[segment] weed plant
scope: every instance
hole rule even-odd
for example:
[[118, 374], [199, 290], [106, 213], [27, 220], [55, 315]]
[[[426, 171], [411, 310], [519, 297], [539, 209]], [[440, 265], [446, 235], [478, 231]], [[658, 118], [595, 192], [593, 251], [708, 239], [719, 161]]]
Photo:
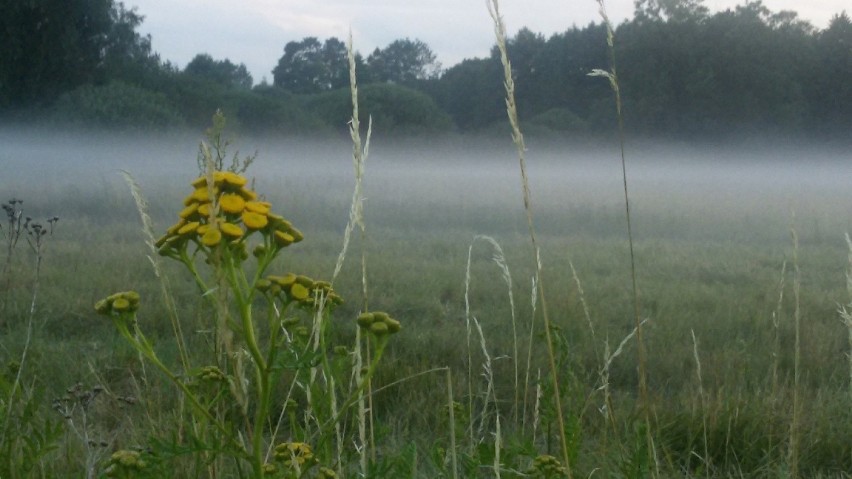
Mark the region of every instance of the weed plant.
[[[28, 231], [17, 200], [7, 209], [5, 279], [17, 284], [44, 276], [30, 303], [5, 324], [0, 381], [4, 430], [0, 449], [1, 477], [647, 477], [848, 477], [852, 466], [851, 364], [844, 361], [852, 346], [849, 314], [850, 272], [839, 258], [851, 258], [852, 244], [824, 239], [849, 228], [838, 206], [814, 232], [797, 228], [792, 248], [783, 235], [785, 221], [757, 205], [743, 217], [711, 204], [676, 203], [656, 191], [628, 190], [623, 156], [624, 205], [583, 204], [578, 189], [536, 204], [534, 221], [524, 138], [513, 110], [511, 64], [503, 51], [509, 112], [522, 175], [523, 207], [497, 186], [483, 194], [494, 202], [459, 207], [453, 185], [373, 184], [364, 176], [371, 126], [361, 138], [355, 71], [350, 72], [353, 109], [351, 132], [355, 185], [351, 199], [319, 191], [343, 185], [326, 172], [295, 180], [261, 172], [250, 182], [247, 159], [230, 153], [220, 115], [199, 150], [199, 171], [175, 223], [158, 239], [157, 225], [173, 218], [178, 195], [168, 187], [144, 189], [140, 179], [125, 175], [144, 228], [144, 245], [124, 194], [107, 187], [87, 198], [66, 189], [48, 200], [75, 208], [74, 229], [66, 239]], [[30, 240], [37, 267], [23, 272], [7, 244], [14, 230]], [[496, 1], [491, 4], [499, 44], [506, 36]], [[41, 270], [44, 242], [51, 238], [51, 263], [63, 266]], [[609, 79], [620, 105], [614, 63], [601, 74]], [[90, 305], [110, 292], [96, 307], [113, 325], [97, 320]], [[3, 292], [4, 308], [18, 302], [7, 287]], [[625, 211], [632, 222], [627, 241], [622, 231]], [[350, 242], [360, 247], [360, 264], [353, 263]], [[839, 193], [830, 204], [845, 204], [850, 196]], [[342, 248], [339, 219], [347, 216]], [[272, 205], [287, 205], [287, 220]], [[312, 280], [330, 273], [331, 282]]]

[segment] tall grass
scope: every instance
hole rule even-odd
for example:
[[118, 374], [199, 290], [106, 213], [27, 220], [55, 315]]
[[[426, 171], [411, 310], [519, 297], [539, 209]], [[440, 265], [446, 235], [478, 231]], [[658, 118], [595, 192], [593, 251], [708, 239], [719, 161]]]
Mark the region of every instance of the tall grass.
[[512, 138], [517, 150], [522, 186], [524, 210], [526, 215], [529, 234], [532, 246], [536, 283], [541, 301], [541, 308], [544, 321], [544, 328], [551, 380], [553, 384], [553, 400], [561, 446], [562, 458], [569, 479], [572, 477], [568, 441], [566, 434], [556, 361], [550, 316], [548, 313], [545, 289], [542, 278], [542, 266], [540, 249], [536, 238], [530, 189], [526, 165], [526, 148], [519, 121], [514, 92], [514, 83], [511, 64], [508, 55], [506, 43], [506, 31], [497, 0], [491, 0], [486, 3], [493, 22], [497, 46], [503, 68], [506, 97], [507, 116], [512, 129]]

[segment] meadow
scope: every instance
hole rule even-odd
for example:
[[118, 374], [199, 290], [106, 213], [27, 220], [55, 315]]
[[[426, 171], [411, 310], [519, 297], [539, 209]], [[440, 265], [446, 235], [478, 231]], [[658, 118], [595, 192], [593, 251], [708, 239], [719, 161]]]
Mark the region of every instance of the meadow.
[[[618, 151], [610, 146], [528, 140], [528, 169], [554, 341], [572, 473], [575, 477], [848, 477], [852, 466], [852, 395], [849, 328], [837, 310], [851, 301], [849, 248], [843, 236], [850, 229], [849, 154], [839, 147], [776, 142], [770, 145], [627, 144], [639, 308], [643, 322], [653, 451], [647, 451], [640, 409], [629, 256]], [[319, 466], [353, 477], [564, 477], [549, 377], [540, 306], [530, 283], [535, 274], [513, 147], [488, 139], [449, 137], [443, 139], [373, 140], [363, 182], [365, 234], [356, 232], [334, 289], [347, 301], [334, 313], [327, 339], [334, 344], [350, 345], [356, 336], [355, 318], [364, 310], [361, 260], [365, 259], [369, 310], [388, 312], [402, 324], [373, 375], [367, 444], [357, 439], [357, 413], [343, 419], [336, 446], [313, 444], [319, 463], [288, 477], [330, 477]], [[163, 361], [177, 368], [179, 351], [134, 199], [119, 171], [126, 170], [139, 185], [158, 235], [173, 223], [198, 169], [196, 136], [87, 135], [7, 130], [2, 133], [0, 193], [5, 199], [20, 198], [25, 217], [61, 219], [45, 240], [37, 279], [35, 254], [21, 238], [2, 277], [2, 360], [5, 366], [3, 477], [115, 477], [114, 451], [139, 451], [152, 467], [148, 477], [162, 477], [164, 466], [175, 477], [248, 477], [248, 472], [226, 461], [196, 459], [215, 455], [216, 447], [187, 439], [192, 420], [180, 392], [120, 336], [113, 324], [92, 309], [98, 300], [118, 291], [135, 290], [142, 297], [137, 320]], [[273, 264], [317, 278], [330, 278], [341, 248], [353, 191], [352, 145], [344, 140], [238, 138], [232, 147], [259, 155], [246, 173], [256, 191], [304, 233], [305, 241], [288, 247]], [[207, 364], [216, 343], [215, 315], [179, 264], [163, 263], [193, 366]], [[284, 412], [288, 381], [272, 392], [272, 410]], [[29, 347], [18, 387], [10, 392], [27, 343]], [[291, 424], [283, 438], [294, 442], [301, 430]], [[796, 441], [795, 473], [791, 470], [791, 439]], [[347, 371], [353, 350], [343, 351]], [[360, 447], [370, 451], [364, 465]]]

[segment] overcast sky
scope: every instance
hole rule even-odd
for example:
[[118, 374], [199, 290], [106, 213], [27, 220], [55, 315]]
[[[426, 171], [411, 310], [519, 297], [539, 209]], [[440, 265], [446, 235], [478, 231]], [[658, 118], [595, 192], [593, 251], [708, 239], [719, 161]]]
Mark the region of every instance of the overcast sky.
[[[139, 32], [152, 35], [153, 49], [182, 69], [197, 53], [207, 53], [217, 60], [228, 59], [235, 63], [245, 63], [256, 83], [265, 79], [272, 81], [271, 71], [277, 63], [287, 42], [313, 35], [321, 40], [333, 36], [345, 41], [351, 28], [356, 50], [366, 55], [374, 49], [401, 38], [419, 39], [428, 44], [445, 68], [466, 58], [485, 57], [494, 41], [493, 28], [484, 0], [123, 0], [128, 8], [135, 7], [145, 18]], [[523, 26], [547, 36], [565, 30], [573, 25], [583, 26], [599, 19], [595, 0], [503, 0], [499, 3], [510, 36]], [[825, 28], [832, 16], [848, 6], [847, 0], [763, 0], [771, 11], [793, 10], [819, 28]], [[632, 17], [633, 0], [607, 0], [607, 10], [615, 24]], [[705, 0], [705, 4], [714, 12], [742, 4], [744, 0]]]

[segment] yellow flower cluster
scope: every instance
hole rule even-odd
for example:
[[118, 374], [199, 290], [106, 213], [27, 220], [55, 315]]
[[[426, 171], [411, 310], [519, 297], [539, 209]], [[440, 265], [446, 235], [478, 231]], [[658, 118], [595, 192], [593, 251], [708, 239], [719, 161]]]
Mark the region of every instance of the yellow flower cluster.
[[390, 317], [387, 313], [381, 312], [370, 312], [360, 314], [357, 319], [357, 323], [361, 328], [366, 330], [379, 337], [391, 334], [395, 334], [401, 330], [401, 325], [399, 321]]
[[218, 367], [214, 366], [205, 366], [197, 373], [197, 377], [204, 381], [215, 382], [221, 382], [226, 380], [226, 376]]
[[337, 479], [339, 477], [333, 469], [324, 466], [319, 468], [317, 479]]
[[343, 299], [331, 289], [331, 284], [325, 281], [317, 281], [306, 276], [289, 273], [282, 276], [270, 275], [258, 281], [255, 287], [260, 291], [266, 293], [273, 297], [279, 296], [287, 302], [294, 302], [300, 305], [313, 308], [318, 307], [320, 298], [327, 298], [326, 306], [336, 306], [343, 303]]
[[252, 232], [259, 231], [270, 239], [275, 248], [282, 248], [303, 240], [303, 235], [289, 221], [271, 211], [271, 203], [258, 200], [257, 194], [246, 186], [247, 182], [246, 178], [230, 171], [215, 171], [212, 176], [213, 184], [211, 191], [206, 176], [199, 177], [191, 183], [195, 191], [184, 199], [184, 208], [179, 214], [179, 220], [167, 230], [166, 234], [155, 242], [155, 246], [162, 255], [172, 256], [190, 241], [212, 249], [226, 241], [232, 244], [242, 244], [242, 240]]
[[563, 477], [567, 475], [567, 470], [554, 456], [548, 455], [539, 455], [534, 459], [531, 467], [530, 474], [539, 475], [546, 477]]
[[287, 442], [278, 444], [274, 449], [273, 454], [276, 461], [283, 463], [287, 467], [293, 468], [298, 467], [300, 468], [306, 465], [310, 465], [315, 461], [315, 457], [311, 448], [308, 444], [300, 442]]
[[113, 294], [106, 298], [99, 301], [95, 304], [95, 310], [98, 314], [107, 315], [129, 313], [135, 312], [139, 308], [140, 298], [138, 293], [134, 291], [127, 291]]
[[123, 477], [128, 473], [132, 471], [140, 471], [146, 468], [147, 464], [141, 457], [140, 452], [128, 450], [118, 450], [110, 456], [109, 465], [105, 471], [107, 477]]

